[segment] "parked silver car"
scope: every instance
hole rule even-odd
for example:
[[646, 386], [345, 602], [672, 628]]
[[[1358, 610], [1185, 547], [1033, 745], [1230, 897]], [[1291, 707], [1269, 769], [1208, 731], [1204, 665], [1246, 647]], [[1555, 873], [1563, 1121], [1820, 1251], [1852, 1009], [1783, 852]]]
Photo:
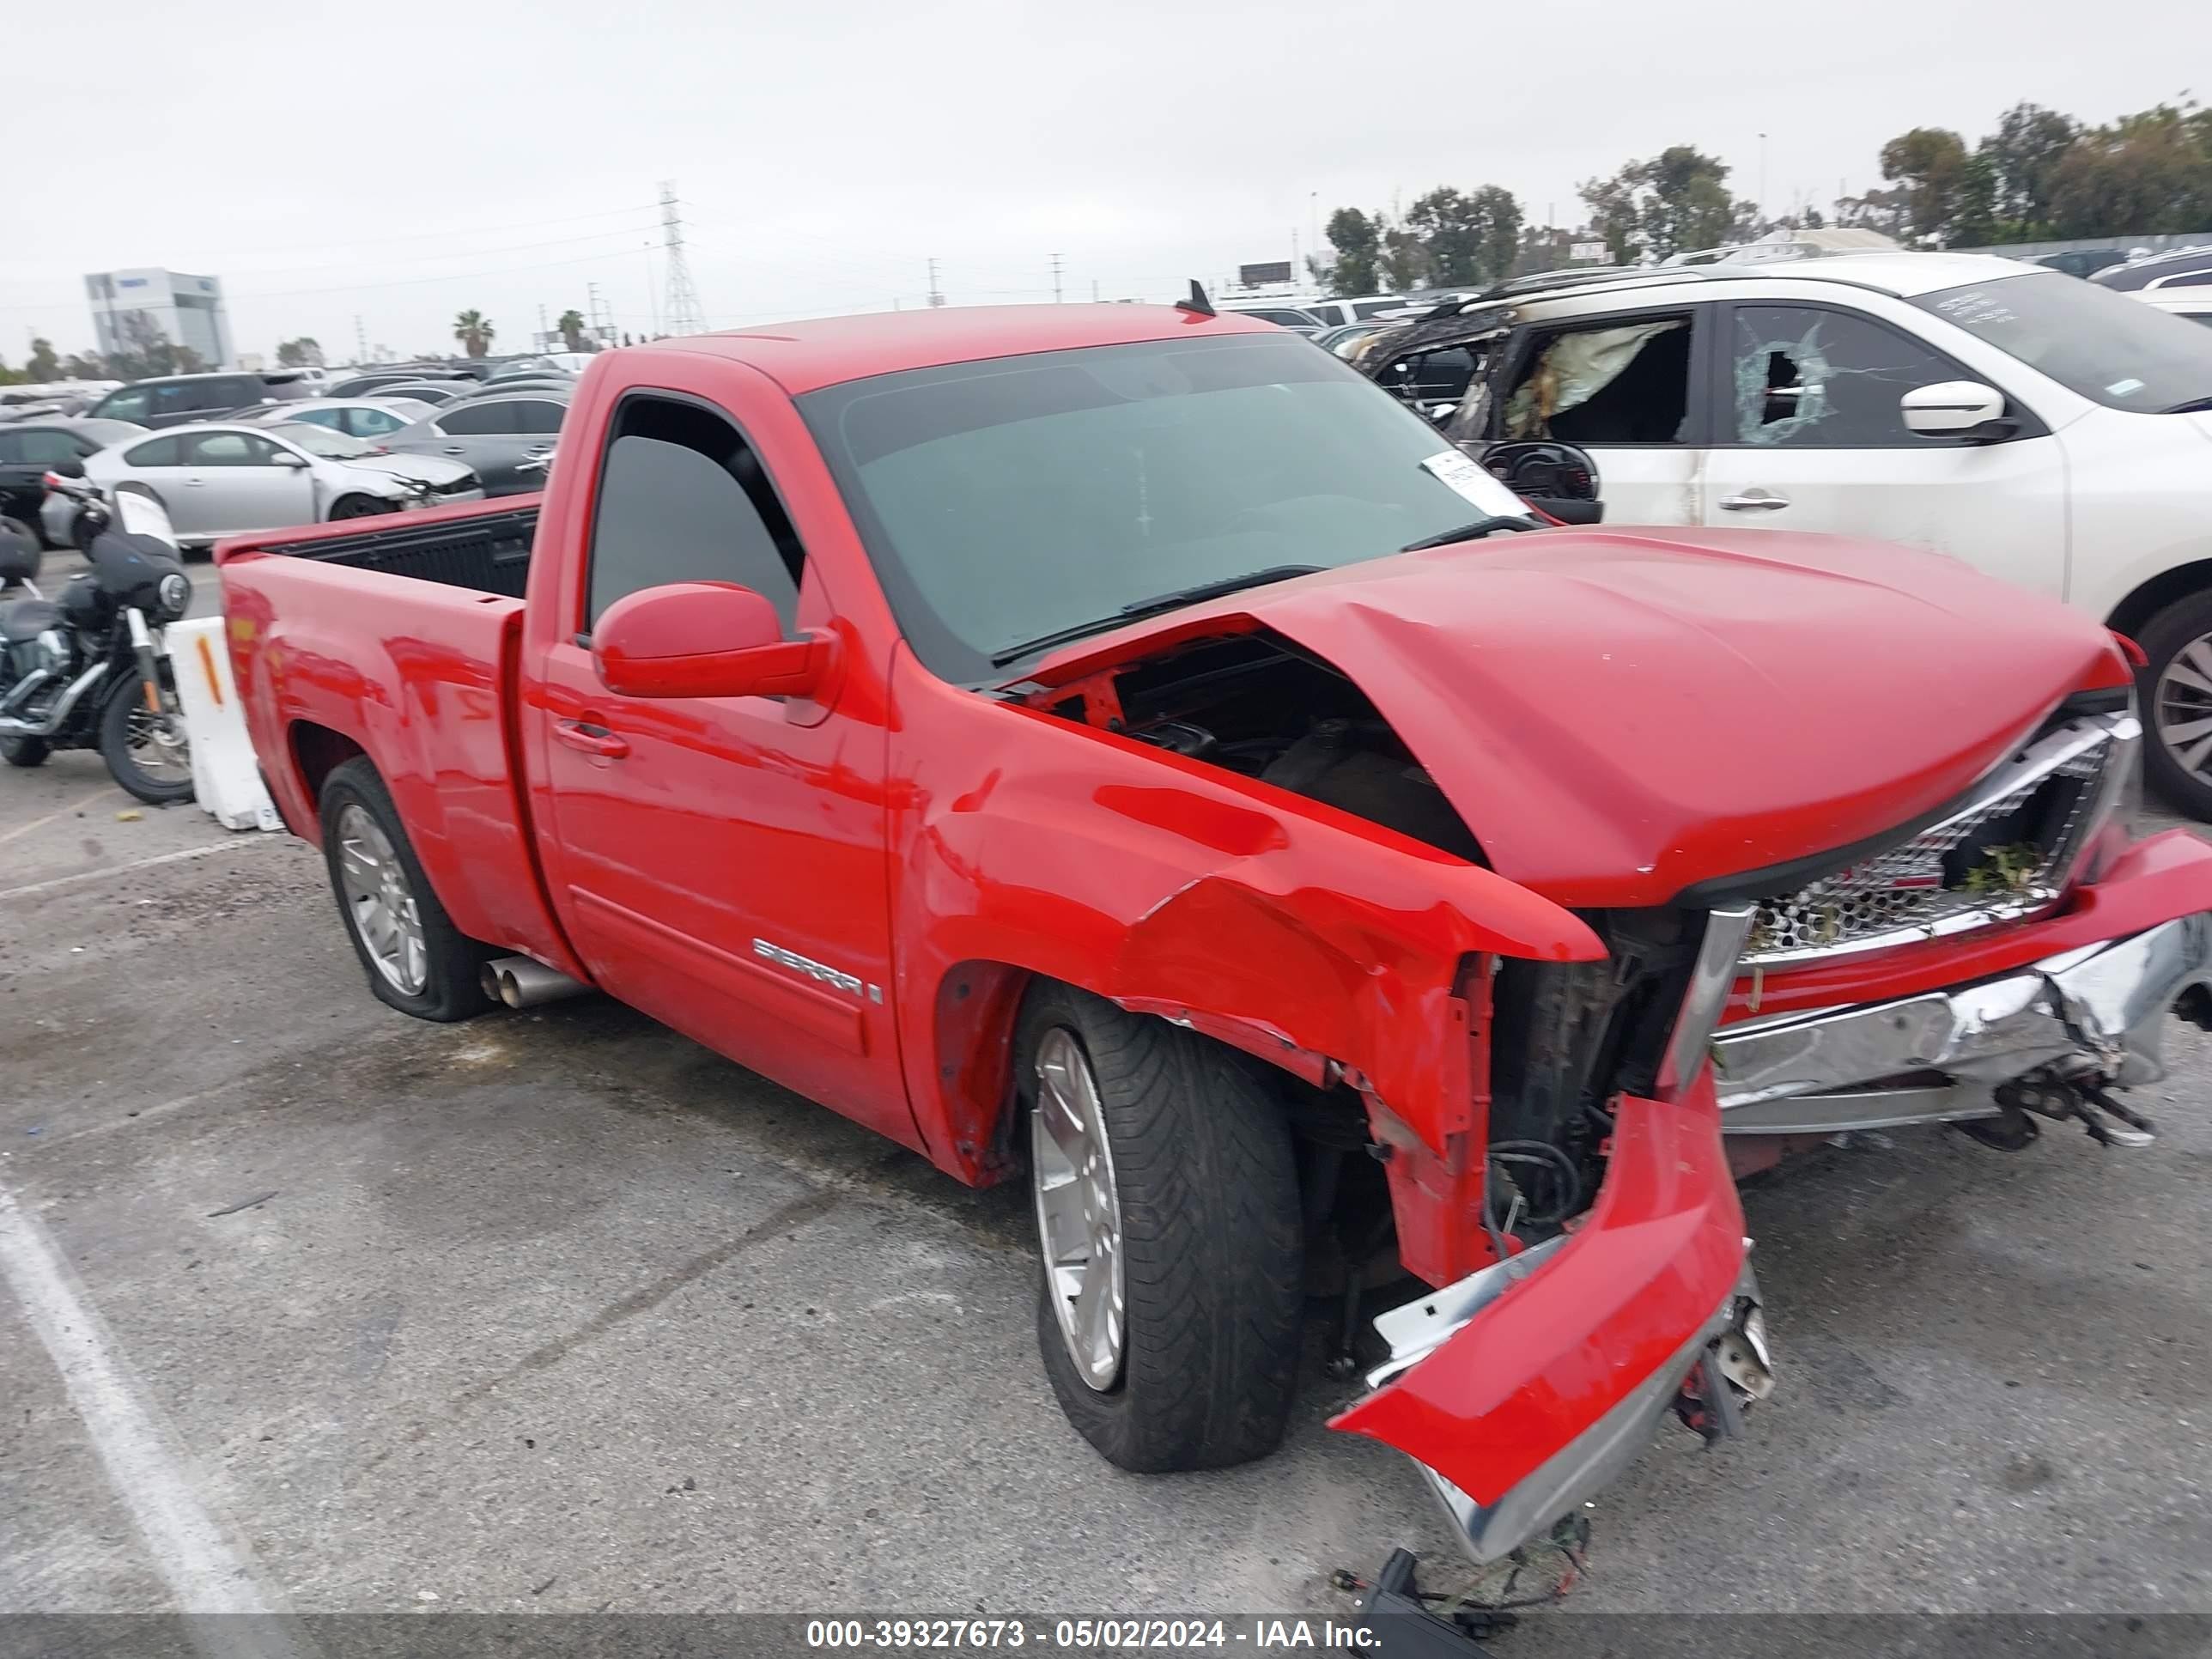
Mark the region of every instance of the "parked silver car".
[[380, 393], [355, 398], [306, 400], [277, 405], [235, 418], [257, 426], [297, 422], [318, 425], [374, 444], [434, 412], [430, 403]]
[[537, 490], [544, 486], [544, 461], [550, 455], [567, 409], [567, 398], [561, 394], [536, 392], [507, 396], [487, 396], [459, 401], [380, 441], [395, 455], [441, 456], [468, 465], [482, 479], [485, 494], [495, 496]]
[[84, 462], [87, 477], [112, 498], [119, 490], [149, 494], [167, 510], [179, 544], [201, 545], [230, 534], [481, 500], [485, 491], [469, 466], [440, 456], [379, 454], [363, 441], [317, 425], [220, 423], [184, 428], [102, 450]]

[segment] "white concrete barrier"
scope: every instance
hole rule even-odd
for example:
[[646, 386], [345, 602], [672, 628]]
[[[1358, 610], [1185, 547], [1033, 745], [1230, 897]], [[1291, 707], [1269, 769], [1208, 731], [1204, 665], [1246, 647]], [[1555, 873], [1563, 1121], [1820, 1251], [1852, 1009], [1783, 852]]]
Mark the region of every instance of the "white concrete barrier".
[[166, 628], [164, 639], [189, 737], [195, 794], [200, 804], [227, 829], [281, 830], [281, 820], [262, 782], [234, 681], [224, 634], [226, 621], [220, 616], [173, 623]]

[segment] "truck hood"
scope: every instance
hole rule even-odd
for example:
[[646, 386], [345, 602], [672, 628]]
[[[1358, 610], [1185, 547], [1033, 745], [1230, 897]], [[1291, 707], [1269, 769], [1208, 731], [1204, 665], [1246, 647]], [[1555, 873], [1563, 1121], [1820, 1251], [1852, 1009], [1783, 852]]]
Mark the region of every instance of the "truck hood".
[[2057, 602], [2003, 586], [1948, 557], [1850, 538], [1770, 531], [1569, 529], [1521, 534], [1350, 566], [1182, 609], [1048, 656], [1024, 683], [1060, 685], [1203, 638], [1265, 629], [1326, 660], [1358, 684], [1456, 807], [1498, 872], [1566, 905], [1632, 906], [1667, 902], [1691, 886], [1837, 851], [1900, 829], [1962, 792], [2074, 690], [2126, 683], [2125, 665], [2106, 630]]

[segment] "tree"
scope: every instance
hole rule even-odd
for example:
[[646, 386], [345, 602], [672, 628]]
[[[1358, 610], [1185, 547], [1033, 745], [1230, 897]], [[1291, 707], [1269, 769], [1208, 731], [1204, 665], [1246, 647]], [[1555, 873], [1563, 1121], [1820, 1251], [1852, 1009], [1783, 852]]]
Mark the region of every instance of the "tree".
[[1341, 296], [1374, 293], [1378, 286], [1377, 268], [1382, 235], [1378, 222], [1356, 208], [1340, 208], [1333, 212], [1326, 225], [1326, 236], [1336, 253], [1330, 272], [1332, 294]]
[[1607, 246], [1608, 263], [1623, 265], [1633, 262], [1638, 245], [1639, 214], [1632, 163], [1611, 179], [1586, 180], [1578, 188], [1578, 193], [1591, 212], [1591, 229]]
[[1936, 128], [1916, 128], [1889, 141], [1881, 150], [1880, 160], [1884, 180], [1899, 183], [1905, 192], [1905, 230], [1912, 240], [1948, 242], [1960, 210], [1968, 158], [1965, 143], [1956, 132]]
[[72, 353], [63, 363], [63, 378], [72, 380], [99, 380], [116, 378], [110, 374], [107, 365], [97, 353]]
[[2051, 171], [2051, 227], [2063, 239], [2197, 231], [2212, 222], [2212, 125], [2203, 111], [2160, 105], [2081, 135]]
[[468, 358], [477, 359], [485, 356], [495, 335], [495, 328], [477, 309], [468, 309], [459, 313], [454, 321], [453, 337], [463, 344]]
[[1420, 233], [1402, 224], [1384, 228], [1378, 269], [1383, 287], [1395, 291], [1421, 288], [1429, 279], [1431, 268], [1428, 248]]
[[289, 367], [322, 366], [325, 361], [323, 351], [317, 340], [311, 337], [300, 337], [295, 339], [281, 342], [276, 349], [278, 363]]
[[109, 376], [128, 380], [199, 372], [208, 366], [196, 350], [171, 342], [152, 314], [142, 308], [112, 313], [113, 329], [118, 341], [116, 349], [107, 354], [106, 364]]
[[573, 307], [563, 312], [556, 321], [556, 327], [562, 336], [566, 349], [572, 352], [581, 352], [586, 349], [585, 336], [586, 325], [585, 317]]
[[1995, 216], [2004, 223], [2007, 240], [2042, 240], [2049, 227], [2051, 196], [2058, 167], [2081, 135], [2081, 126], [2070, 118], [2025, 101], [2004, 112], [1996, 134], [1983, 138], [1976, 154], [1987, 155], [1996, 174]]
[[49, 340], [41, 337], [33, 337], [25, 370], [30, 381], [36, 383], [51, 382], [63, 378], [62, 367]]
[[1407, 214], [1405, 228], [1425, 246], [1428, 276], [1438, 285], [1465, 286], [1480, 282], [1480, 226], [1476, 222], [1473, 202], [1455, 188], [1438, 187], [1415, 199]]
[[1628, 161], [1612, 179], [1585, 180], [1578, 192], [1591, 211], [1593, 228], [1606, 243], [1613, 263], [1628, 263], [1639, 252], [1656, 262], [1679, 252], [1718, 246], [1729, 241], [1739, 221], [1756, 223], [1756, 210], [1733, 200], [1726, 186], [1729, 167], [1690, 146], [1677, 144], [1647, 160]]

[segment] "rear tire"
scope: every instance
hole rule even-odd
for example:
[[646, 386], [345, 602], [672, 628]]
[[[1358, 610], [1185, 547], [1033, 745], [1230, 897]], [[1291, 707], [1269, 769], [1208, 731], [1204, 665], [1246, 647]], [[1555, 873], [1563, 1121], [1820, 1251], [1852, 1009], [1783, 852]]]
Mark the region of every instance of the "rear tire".
[[[190, 771], [190, 750], [172, 684], [162, 687], [173, 742], [162, 742], [162, 729], [146, 706], [143, 679], [135, 674], [111, 693], [101, 712], [98, 750], [117, 783], [135, 798], [149, 805], [167, 805], [193, 799], [194, 787]], [[155, 772], [145, 763], [158, 756], [166, 770]], [[182, 776], [172, 775], [176, 765], [182, 765]]]
[[[1258, 1062], [1159, 1018], [1133, 1015], [1097, 997], [1048, 981], [1033, 991], [1024, 1007], [1015, 1049], [1021, 1097], [1033, 1115], [1032, 1194], [1038, 1200], [1042, 1281], [1036, 1322], [1044, 1370], [1068, 1420], [1109, 1462], [1135, 1472], [1165, 1472], [1227, 1467], [1267, 1455], [1282, 1440], [1294, 1391], [1300, 1353], [1304, 1232], [1292, 1143], [1280, 1102]], [[1079, 1057], [1103, 1131], [1106, 1169], [1099, 1208], [1111, 1212], [1116, 1243], [1093, 1263], [1120, 1256], [1122, 1300], [1117, 1353], [1104, 1377], [1095, 1345], [1086, 1363], [1062, 1322], [1068, 1252], [1049, 1243], [1038, 1171], [1054, 1157], [1062, 1189], [1076, 1180], [1042, 1143], [1052, 1131], [1039, 1126], [1040, 1056]]]
[[392, 504], [374, 497], [360, 495], [350, 495], [341, 498], [334, 503], [330, 514], [331, 520], [335, 521], [387, 514], [397, 510]]
[[28, 735], [0, 738], [0, 760], [10, 766], [27, 769], [41, 765], [48, 757], [52, 750], [46, 739]]
[[2212, 684], [2212, 590], [2189, 595], [2155, 614], [2136, 636], [2149, 664], [2139, 675], [2139, 703], [2145, 730], [2144, 765], [2147, 780], [2173, 808], [2199, 821], [2212, 820], [2212, 727], [2195, 732], [2195, 724], [2212, 718], [2212, 696], [2191, 681]]
[[[433, 1022], [453, 1022], [481, 1013], [489, 1006], [479, 983], [479, 970], [495, 952], [458, 932], [422, 869], [387, 788], [370, 761], [358, 757], [334, 769], [323, 786], [319, 807], [325, 854], [332, 890], [348, 933], [375, 995], [398, 1011]], [[393, 861], [394, 891], [410, 909], [420, 936], [421, 984], [412, 988], [388, 972], [362, 929], [374, 922], [348, 894], [348, 828], [361, 829], [362, 817], [380, 836], [385, 847], [368, 849], [380, 860], [387, 848]]]

